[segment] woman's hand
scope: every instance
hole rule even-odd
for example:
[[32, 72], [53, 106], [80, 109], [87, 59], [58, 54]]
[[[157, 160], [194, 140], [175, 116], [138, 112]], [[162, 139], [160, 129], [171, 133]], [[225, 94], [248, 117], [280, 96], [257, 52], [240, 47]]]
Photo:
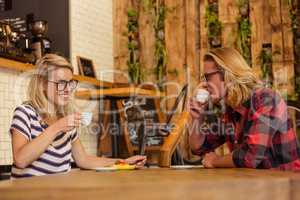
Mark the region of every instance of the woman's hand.
[[60, 119], [52, 125], [57, 129], [59, 133], [60, 132], [66, 132], [71, 130], [75, 128], [80, 126], [81, 120], [81, 114], [79, 113], [76, 113], [69, 115]]
[[147, 160], [146, 156], [135, 155], [137, 156], [133, 156], [128, 158], [124, 160], [125, 162], [125, 163], [133, 165], [134, 164], [135, 164], [137, 168], [142, 168], [145, 164]]

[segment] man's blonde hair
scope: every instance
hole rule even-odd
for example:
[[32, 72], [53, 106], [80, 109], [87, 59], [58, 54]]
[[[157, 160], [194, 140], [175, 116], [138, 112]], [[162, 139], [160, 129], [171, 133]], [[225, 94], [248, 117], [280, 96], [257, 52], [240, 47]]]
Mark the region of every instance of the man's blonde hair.
[[37, 61], [35, 71], [29, 82], [27, 93], [28, 99], [28, 103], [35, 108], [40, 115], [45, 119], [49, 119], [51, 117], [61, 117], [66, 115], [69, 108], [69, 104], [63, 107], [57, 108], [56, 107], [54, 111], [50, 109], [49, 105], [49, 101], [46, 95], [45, 90], [45, 83], [49, 78], [50, 72], [61, 68], [69, 69], [73, 72], [73, 68], [71, 64], [63, 57], [59, 56], [55, 54], [47, 54]]
[[217, 66], [221, 68], [223, 72], [225, 85], [227, 91], [226, 96], [226, 103], [233, 108], [237, 107], [250, 98], [251, 94], [254, 89], [262, 87], [261, 82], [258, 78], [254, 72], [252, 68], [250, 68], [248, 64], [242, 56], [238, 51], [232, 48], [217, 48], [209, 51], [205, 54], [204, 58], [205, 62], [211, 60], [215, 62]]

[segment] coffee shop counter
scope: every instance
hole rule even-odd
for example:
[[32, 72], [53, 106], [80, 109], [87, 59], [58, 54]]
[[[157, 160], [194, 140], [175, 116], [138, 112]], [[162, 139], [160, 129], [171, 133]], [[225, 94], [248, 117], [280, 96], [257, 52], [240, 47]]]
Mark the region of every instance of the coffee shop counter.
[[267, 199], [277, 200], [300, 199], [300, 174], [296, 173], [265, 170], [237, 169], [180, 169], [161, 169], [148, 169], [127, 171], [107, 172], [101, 172], [82, 170], [74, 170], [67, 174], [62, 174], [16, 180], [0, 181], [0, 200], [13, 200], [28, 199], [32, 200], [51, 199], [70, 199], [74, 200], [81, 199], [123, 199], [137, 200], [144, 199], [185, 199], [189, 200], [196, 199], [215, 199], [230, 200], [241, 199], [245, 200], [250, 199], [268, 200]]

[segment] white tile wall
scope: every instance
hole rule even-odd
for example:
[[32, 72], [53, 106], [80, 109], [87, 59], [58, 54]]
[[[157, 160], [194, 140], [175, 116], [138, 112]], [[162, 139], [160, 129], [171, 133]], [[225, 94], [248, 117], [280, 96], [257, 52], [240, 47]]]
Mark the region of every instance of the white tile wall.
[[11, 141], [10, 136], [8, 132], [14, 108], [18, 105], [22, 103], [25, 98], [25, 94], [26, 90], [23, 88], [26, 88], [28, 83], [28, 79], [26, 78], [26, 74], [8, 70], [1, 69], [0, 72], [0, 165], [11, 164], [12, 160], [11, 145]]
[[[80, 55], [92, 59], [94, 62], [98, 79], [112, 81], [113, 57], [113, 42], [112, 19], [112, 0], [70, 0], [70, 19], [71, 41], [71, 60], [76, 72], [77, 70], [76, 55]], [[25, 97], [28, 79], [23, 77], [21, 73], [0, 68], [0, 165], [12, 164], [11, 142], [8, 130], [13, 112], [14, 108], [27, 98]], [[96, 154], [97, 140], [97, 135], [93, 134], [90, 128], [83, 128], [80, 132], [80, 137], [81, 141], [84, 146], [86, 151], [91, 154]], [[90, 111], [94, 111], [94, 121], [97, 121], [97, 102], [93, 102], [80, 100], [76, 100], [75, 103], [81, 110]], [[111, 73], [104, 73], [108, 71]]]
[[[112, 0], [70, 0], [70, 16], [71, 24], [70, 22], [71, 54], [71, 59], [73, 66], [78, 66], [77, 65], [76, 56], [80, 56], [92, 59], [96, 70], [97, 78], [101, 80], [112, 81], [113, 79], [112, 71], [113, 67], [113, 43]], [[80, 138], [87, 152], [91, 154], [96, 154], [97, 140], [97, 136], [91, 133], [91, 131], [83, 130]], [[79, 104], [87, 105], [87, 103], [82, 100]], [[89, 110], [92, 108], [85, 108], [84, 105], [82, 109]], [[91, 107], [95, 107], [98, 108], [98, 104]], [[76, 67], [74, 72], [78, 71]], [[95, 117], [98, 115], [95, 111]], [[89, 102], [89, 104], [93, 104], [93, 102]]]
[[71, 35], [71, 56], [74, 67], [76, 64], [76, 56], [81, 56], [86, 57], [92, 59], [95, 65], [97, 73], [97, 77], [102, 80], [112, 80], [112, 73], [109, 73], [113, 67], [113, 43], [112, 0], [72, 0], [70, 7], [71, 7], [70, 12], [71, 25], [70, 29]]

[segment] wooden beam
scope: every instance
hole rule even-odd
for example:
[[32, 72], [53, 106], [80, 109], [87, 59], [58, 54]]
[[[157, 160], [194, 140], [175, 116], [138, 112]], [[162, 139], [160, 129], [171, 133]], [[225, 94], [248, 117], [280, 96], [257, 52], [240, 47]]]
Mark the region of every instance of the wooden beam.
[[167, 80], [168, 84], [166, 90], [168, 95], [167, 104], [167, 109], [171, 108], [175, 101], [175, 99], [179, 93], [183, 84], [185, 83], [186, 77], [186, 72], [184, 66], [186, 58], [185, 33], [185, 5], [184, 0], [165, 0], [165, 4], [168, 8], [167, 15], [165, 21], [165, 35], [166, 47], [168, 56], [167, 71]]
[[272, 37], [272, 54], [273, 62], [272, 64], [274, 81], [273, 84], [276, 89], [281, 91], [283, 89], [282, 85], [283, 86], [286, 74], [285, 73], [283, 67], [283, 56], [284, 58], [283, 51], [283, 37], [282, 30], [281, 11], [280, 0], [269, 0], [269, 4], [272, 12], [271, 13], [271, 17]]
[[[259, 57], [261, 53], [262, 49], [262, 43], [264, 35], [265, 30], [264, 29], [264, 19], [268, 17], [264, 17], [264, 1], [258, 0], [251, 0], [249, 3], [250, 11], [249, 16], [250, 14], [251, 28], [251, 47], [252, 63], [252, 67], [258, 76], [261, 76], [261, 65]], [[270, 35], [271, 38], [271, 31], [267, 33], [265, 33]]]
[[198, 85], [200, 78], [200, 64], [199, 55], [197, 55], [197, 45], [199, 38], [199, 34], [201, 33], [197, 33], [197, 26], [199, 26], [200, 25], [196, 23], [199, 21], [197, 13], [199, 10], [197, 7], [196, 0], [189, 0], [191, 1], [186, 1], [186, 36], [186, 59], [188, 74], [188, 82], [191, 90], [192, 90]]
[[77, 91], [75, 92], [75, 96], [78, 98], [95, 98], [107, 96], [119, 96], [124, 97], [124, 96], [128, 97], [133, 96], [140, 96], [159, 97], [164, 97], [164, 93], [158, 91], [143, 89], [135, 87], [128, 87], [124, 88], [119, 88], [101, 89], [83, 90]]
[[221, 0], [223, 1], [219, 1], [219, 19], [222, 23], [223, 27], [222, 32], [222, 46], [225, 47], [236, 47], [237, 33], [238, 29], [237, 20], [239, 12], [238, 9], [237, 2], [232, 0]]
[[205, 25], [206, 20], [205, 17], [207, 2], [207, 0], [200, 0], [200, 35], [200, 73], [204, 72], [203, 71], [204, 64], [203, 59], [204, 54], [207, 52], [209, 46], [208, 45], [207, 29]]
[[124, 72], [127, 76], [127, 65], [126, 63], [128, 59], [128, 38], [126, 35], [127, 31], [127, 27], [128, 17], [127, 13], [129, 6], [129, 0], [113, 0], [113, 36], [114, 34], [113, 41], [113, 53], [115, 70], [119, 70], [117, 71], [119, 72], [114, 74], [114, 81], [116, 82], [120, 80], [120, 79], [124, 79], [123, 74]]
[[155, 34], [154, 25], [155, 21], [154, 17], [153, 10], [148, 10], [148, 8], [145, 8], [143, 3], [140, 3], [139, 8], [140, 13], [139, 14], [139, 18], [138, 23], [139, 27], [139, 31], [140, 53], [140, 61], [142, 68], [144, 76], [144, 82], [155, 82], [156, 80], [154, 69], [156, 64], [155, 61]]
[[287, 94], [293, 94], [294, 92], [294, 75], [295, 77], [294, 65], [295, 61], [294, 56], [294, 49], [293, 34], [291, 24], [291, 19], [289, 13], [289, 9], [290, 9], [287, 1], [285, 0], [281, 0], [281, 13], [282, 21], [283, 43], [283, 62], [285, 70], [286, 76], [286, 86]]

